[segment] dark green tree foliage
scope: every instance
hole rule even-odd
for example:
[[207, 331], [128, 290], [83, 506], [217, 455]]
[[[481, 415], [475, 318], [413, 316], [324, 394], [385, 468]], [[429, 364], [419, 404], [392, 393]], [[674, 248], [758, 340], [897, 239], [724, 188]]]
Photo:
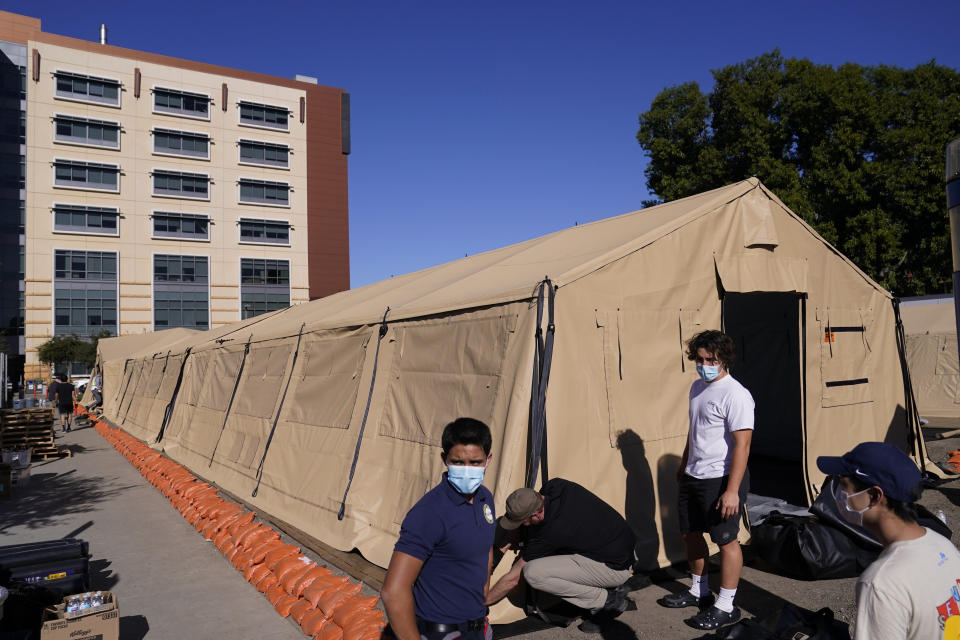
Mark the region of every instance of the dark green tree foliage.
[[96, 360], [97, 344], [100, 338], [109, 337], [112, 332], [104, 331], [85, 338], [81, 338], [75, 335], [55, 336], [38, 346], [38, 357], [41, 362], [55, 365], [58, 371], [66, 372], [70, 362], [82, 362], [92, 367]]
[[756, 175], [797, 213], [877, 281], [902, 296], [947, 292], [952, 288], [948, 217], [945, 209], [944, 150], [947, 143], [960, 135], [960, 72], [931, 62], [909, 70], [894, 67], [845, 64], [837, 68], [784, 57], [777, 51], [714, 71], [714, 90], [705, 95], [695, 82], [664, 89], [641, 116], [637, 139], [651, 158], [645, 172], [649, 189], [663, 201], [674, 200]]

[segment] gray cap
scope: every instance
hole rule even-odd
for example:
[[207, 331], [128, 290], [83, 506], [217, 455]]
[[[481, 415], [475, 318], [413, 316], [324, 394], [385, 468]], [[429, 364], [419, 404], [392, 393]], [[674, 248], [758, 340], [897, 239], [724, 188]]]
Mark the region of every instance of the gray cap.
[[499, 521], [501, 527], [506, 530], [512, 530], [517, 528], [522, 525], [523, 521], [539, 510], [543, 503], [543, 496], [532, 489], [526, 488], [520, 488], [511, 493], [506, 502], [506, 515], [502, 516]]

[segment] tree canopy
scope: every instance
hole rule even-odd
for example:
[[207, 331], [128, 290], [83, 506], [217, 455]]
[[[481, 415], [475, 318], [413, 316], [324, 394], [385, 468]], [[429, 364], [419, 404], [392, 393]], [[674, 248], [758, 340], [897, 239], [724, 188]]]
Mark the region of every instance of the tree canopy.
[[837, 68], [783, 56], [778, 50], [713, 71], [714, 88], [706, 95], [694, 81], [663, 89], [639, 118], [638, 142], [650, 157], [645, 173], [648, 189], [665, 202], [755, 176], [874, 279], [900, 296], [951, 291], [949, 223], [945, 205], [945, 145], [960, 134], [960, 72], [931, 61], [908, 70], [884, 65], [868, 66], [847, 63]]
[[38, 346], [38, 357], [41, 362], [52, 364], [64, 372], [69, 373], [69, 362], [82, 362], [92, 367], [96, 360], [98, 339], [112, 335], [109, 331], [104, 331], [86, 338], [81, 338], [75, 335], [69, 335], [55, 336]]

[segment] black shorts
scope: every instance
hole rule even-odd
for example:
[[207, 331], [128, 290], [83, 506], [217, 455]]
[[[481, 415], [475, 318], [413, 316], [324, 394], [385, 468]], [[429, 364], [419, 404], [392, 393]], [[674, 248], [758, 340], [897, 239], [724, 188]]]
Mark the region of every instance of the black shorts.
[[682, 473], [679, 484], [679, 508], [678, 515], [681, 533], [701, 532], [709, 533], [711, 540], [718, 545], [723, 545], [737, 539], [741, 518], [745, 511], [745, 504], [749, 486], [749, 474], [745, 473], [739, 489], [740, 506], [737, 514], [724, 520], [716, 506], [720, 497], [727, 487], [728, 476], [706, 479], [698, 479]]

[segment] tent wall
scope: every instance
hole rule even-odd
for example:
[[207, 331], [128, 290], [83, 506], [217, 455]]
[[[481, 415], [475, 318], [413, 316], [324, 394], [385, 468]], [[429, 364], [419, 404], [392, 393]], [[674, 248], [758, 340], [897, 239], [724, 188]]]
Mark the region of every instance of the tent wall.
[[[357, 548], [371, 561], [386, 567], [404, 514], [438, 479], [443, 468], [440, 457], [440, 434], [445, 423], [465, 414], [489, 423], [494, 433], [494, 459], [486, 478], [500, 504], [523, 478], [535, 316], [526, 302], [483, 309], [391, 324], [377, 351], [379, 326], [319, 331], [262, 340], [215, 345], [189, 354], [174, 412], [161, 440], [166, 453], [204, 477], [270, 513], [342, 550]], [[366, 419], [360, 451], [342, 520], [338, 518], [365, 413]], [[142, 384], [139, 403], [148, 403], [151, 390]], [[376, 381], [368, 411], [367, 403], [376, 360]], [[258, 486], [257, 471], [262, 459], [262, 477]]]
[[952, 296], [934, 300], [904, 300], [901, 309], [906, 336], [907, 354], [914, 389], [920, 414], [925, 417], [960, 418], [960, 370], [958, 366], [958, 350], [954, 306]]

